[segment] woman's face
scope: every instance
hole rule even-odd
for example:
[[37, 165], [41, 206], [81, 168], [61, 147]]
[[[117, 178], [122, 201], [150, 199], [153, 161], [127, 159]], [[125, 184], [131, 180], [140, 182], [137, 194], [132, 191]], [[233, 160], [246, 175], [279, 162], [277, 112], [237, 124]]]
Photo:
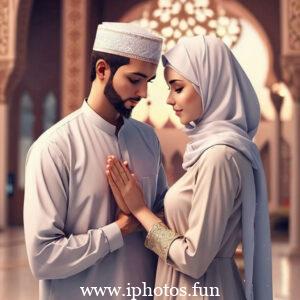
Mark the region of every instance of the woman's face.
[[201, 98], [193, 86], [192, 83], [183, 77], [170, 67], [166, 67], [164, 73], [165, 79], [169, 87], [170, 91], [169, 95], [167, 99], [167, 104], [172, 105], [173, 109], [178, 117], [180, 118], [180, 122], [185, 125], [199, 118], [203, 114], [202, 102]]

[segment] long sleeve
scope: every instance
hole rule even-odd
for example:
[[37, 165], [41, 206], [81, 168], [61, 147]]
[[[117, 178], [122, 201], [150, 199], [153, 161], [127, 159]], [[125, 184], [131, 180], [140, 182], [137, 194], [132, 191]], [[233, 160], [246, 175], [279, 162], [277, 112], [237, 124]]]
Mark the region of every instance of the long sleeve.
[[192, 205], [188, 219], [188, 229], [182, 238], [174, 240], [169, 249], [168, 263], [172, 265], [180, 271], [196, 279], [201, 277], [206, 271], [208, 267], [219, 251], [226, 227], [227, 222], [233, 210], [234, 201], [239, 193], [240, 183], [239, 174], [233, 157], [227, 158], [223, 156], [219, 157], [207, 156], [203, 158], [196, 175], [193, 193]]
[[76, 274], [91, 266], [97, 261], [105, 257], [106, 255], [123, 246], [123, 239], [119, 228], [116, 223], [112, 223], [101, 228], [97, 229], [91, 229], [87, 232], [82, 234], [74, 234], [66, 235], [64, 229], [68, 206], [68, 170], [61, 153], [55, 144], [46, 142], [48, 145], [33, 145], [27, 157], [25, 181], [24, 218], [24, 226], [26, 247], [30, 266], [33, 273], [38, 279], [56, 279], [65, 278]]
[[156, 186], [156, 196], [153, 208], [154, 213], [155, 212], [159, 212], [163, 209], [164, 205], [164, 198], [166, 193], [168, 189], [168, 185], [164, 169], [162, 161], [162, 154], [160, 150], [160, 160], [158, 174]]
[[[229, 158], [223, 156], [219, 157], [216, 155], [203, 155], [198, 162], [196, 168], [190, 212], [188, 218], [188, 228], [184, 235], [179, 237], [169, 229], [160, 227], [160, 230], [153, 231], [151, 228], [147, 237], [146, 244], [151, 245], [150, 250], [161, 249], [165, 249], [161, 253], [155, 252], [169, 264], [179, 271], [192, 277], [198, 279], [205, 273], [208, 267], [219, 251], [226, 227], [227, 222], [233, 210], [234, 201], [239, 193], [240, 185], [240, 179], [238, 170], [233, 157]], [[167, 240], [161, 236], [168, 236]], [[156, 245], [159, 242], [160, 246]]]

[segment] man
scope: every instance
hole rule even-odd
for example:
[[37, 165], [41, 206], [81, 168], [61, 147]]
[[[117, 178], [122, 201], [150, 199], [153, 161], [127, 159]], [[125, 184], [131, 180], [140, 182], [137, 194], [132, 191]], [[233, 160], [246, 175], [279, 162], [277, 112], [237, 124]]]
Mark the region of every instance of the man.
[[24, 227], [27, 252], [32, 273], [40, 280], [40, 299], [85, 299], [84, 295], [92, 299], [123, 299], [132, 296], [133, 290], [144, 286], [153, 287], [156, 264], [155, 257], [144, 246], [144, 233], [137, 230], [137, 223], [132, 216], [120, 213], [116, 219], [117, 207], [108, 185], [105, 170], [108, 155], [113, 155], [122, 160], [126, 160], [140, 181], [148, 206], [157, 213], [163, 206], [163, 199], [167, 186], [164, 172], [161, 162], [159, 142], [153, 130], [150, 126], [129, 118], [132, 110], [140, 99], [147, 96], [147, 83], [154, 78], [161, 51], [162, 40], [149, 32], [134, 25], [122, 23], [102, 23], [98, 28], [93, 48], [91, 77], [92, 85], [88, 99], [83, 102], [81, 108], [66, 117], [44, 133], [32, 146], [28, 154], [26, 166], [24, 212]]

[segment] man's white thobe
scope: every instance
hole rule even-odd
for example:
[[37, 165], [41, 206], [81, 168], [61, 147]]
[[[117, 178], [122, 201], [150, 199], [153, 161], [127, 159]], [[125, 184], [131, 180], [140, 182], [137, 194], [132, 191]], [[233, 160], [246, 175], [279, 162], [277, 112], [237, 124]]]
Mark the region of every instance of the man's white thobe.
[[[144, 247], [144, 232], [136, 232], [123, 238], [119, 228], [115, 222], [117, 208], [108, 184], [105, 172], [107, 156], [112, 154], [122, 160], [128, 161], [130, 169], [135, 173], [142, 187], [148, 207], [157, 213], [163, 206], [163, 200], [167, 187], [164, 171], [161, 161], [161, 154], [159, 142], [152, 127], [132, 119], [126, 119], [117, 136], [115, 135], [116, 127], [106, 121], [90, 108], [85, 100], [82, 107], [63, 119], [48, 130], [33, 144], [28, 154], [26, 165], [24, 210], [24, 227], [27, 252], [32, 273], [40, 280], [40, 300], [93, 299], [132, 299], [132, 287], [141, 287], [145, 281], [148, 287], [153, 287], [156, 267], [156, 259], [153, 253]], [[91, 297], [82, 295], [87, 288], [95, 287]]]

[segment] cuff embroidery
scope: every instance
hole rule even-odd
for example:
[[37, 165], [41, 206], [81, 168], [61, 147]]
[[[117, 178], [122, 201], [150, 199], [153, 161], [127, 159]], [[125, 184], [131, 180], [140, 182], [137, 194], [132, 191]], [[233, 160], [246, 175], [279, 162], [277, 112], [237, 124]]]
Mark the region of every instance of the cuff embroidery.
[[170, 246], [174, 240], [180, 237], [180, 235], [174, 232], [167, 227], [163, 222], [160, 222], [153, 225], [150, 230], [146, 237], [145, 243], [145, 247], [156, 253], [157, 255], [165, 261], [167, 260], [167, 257]]

